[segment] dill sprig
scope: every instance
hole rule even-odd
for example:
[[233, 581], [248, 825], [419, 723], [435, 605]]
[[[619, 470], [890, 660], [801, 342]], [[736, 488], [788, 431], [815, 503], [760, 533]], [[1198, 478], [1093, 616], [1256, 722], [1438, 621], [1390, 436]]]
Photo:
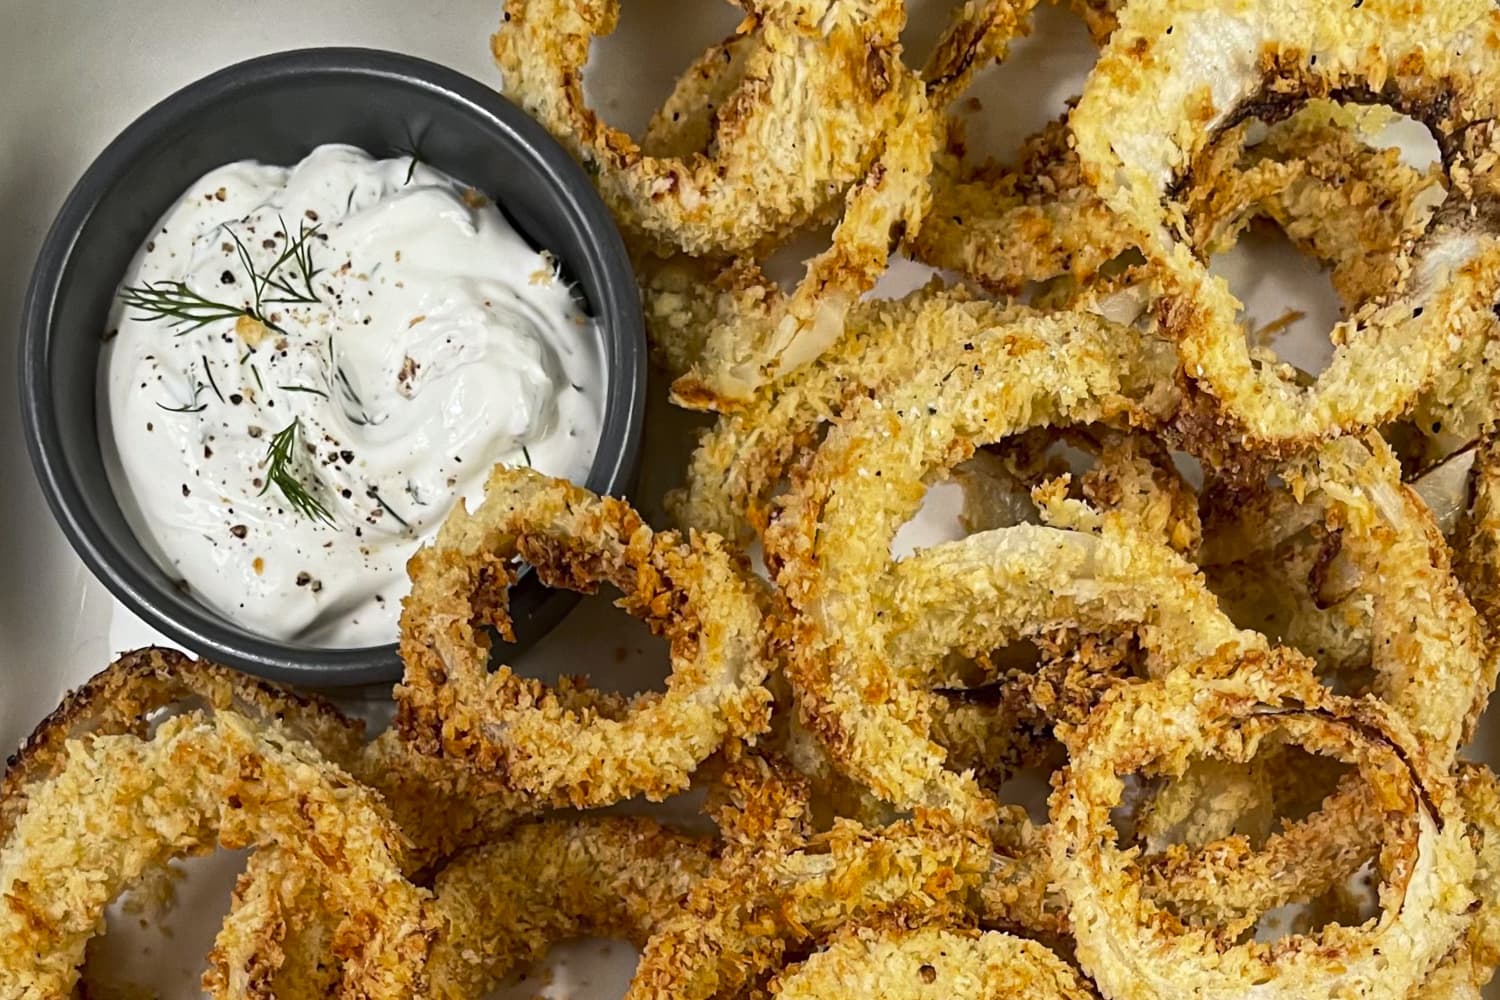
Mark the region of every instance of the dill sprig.
[[185, 282], [184, 281], [151, 282], [122, 289], [119, 297], [127, 307], [135, 309], [137, 318], [154, 320], [161, 319], [170, 320], [179, 337], [218, 321], [252, 314], [244, 307], [222, 303], [207, 298], [192, 290]]
[[264, 495], [273, 485], [277, 488], [291, 507], [306, 517], [322, 521], [332, 527], [337, 527], [328, 508], [311, 492], [294, 471], [298, 442], [301, 435], [300, 418], [294, 418], [292, 422], [273, 436], [269, 444], [265, 461], [266, 466], [265, 483], [259, 495]]
[[[218, 301], [201, 294], [180, 280], [153, 282], [123, 288], [120, 293], [121, 302], [136, 311], [136, 318], [148, 320], [167, 320], [180, 337], [217, 321], [246, 317], [283, 336], [287, 332], [267, 317], [266, 305], [285, 304], [311, 304], [319, 301], [312, 280], [322, 271], [313, 265], [311, 242], [319, 227], [303, 227], [295, 241], [290, 237], [283, 220], [280, 236], [286, 244], [272, 265], [262, 273], [256, 269], [248, 249], [234, 229], [226, 224], [223, 228], [233, 241], [241, 266], [250, 279], [252, 300], [249, 306]], [[278, 295], [267, 297], [267, 291], [275, 291]]]
[[[278, 216], [281, 227], [281, 236], [287, 245], [262, 278], [256, 296], [257, 308], [263, 302], [267, 304], [316, 304], [319, 299], [313, 287], [313, 280], [322, 270], [313, 266], [311, 240], [318, 234], [319, 226], [301, 227], [297, 240], [290, 239], [284, 219]], [[280, 275], [284, 267], [295, 268], [296, 274], [294, 280]], [[280, 297], [263, 298], [266, 289], [273, 289], [281, 293]]]
[[409, 167], [405, 178], [404, 185], [409, 185], [414, 178], [418, 165], [426, 161], [421, 147], [423, 136], [415, 133], [408, 127], [406, 144], [396, 148], [396, 152], [410, 159]]

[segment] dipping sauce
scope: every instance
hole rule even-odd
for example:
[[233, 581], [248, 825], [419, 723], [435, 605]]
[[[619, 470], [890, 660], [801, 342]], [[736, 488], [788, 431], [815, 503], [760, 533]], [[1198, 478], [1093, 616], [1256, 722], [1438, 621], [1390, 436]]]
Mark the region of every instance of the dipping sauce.
[[598, 336], [548, 253], [527, 245], [488, 198], [413, 158], [378, 160], [354, 147], [329, 145], [289, 169], [242, 161], [209, 172], [166, 213], [124, 277], [101, 357], [98, 412], [112, 486], [135, 532], [160, 565], [200, 600], [255, 633], [327, 647], [375, 646], [395, 640], [408, 556], [438, 527], [459, 497], [477, 499], [495, 462], [522, 464], [581, 482], [588, 474], [600, 432], [605, 386]]

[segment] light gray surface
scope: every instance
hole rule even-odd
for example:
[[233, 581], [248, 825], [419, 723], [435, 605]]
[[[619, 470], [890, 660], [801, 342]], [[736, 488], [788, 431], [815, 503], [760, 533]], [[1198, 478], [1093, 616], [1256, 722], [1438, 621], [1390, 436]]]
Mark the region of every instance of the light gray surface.
[[[488, 36], [498, 21], [499, 3], [460, 0], [428, 5], [375, 0], [228, 0], [101, 3], [8, 0], [0, 44], [0, 211], [8, 238], [0, 244], [0, 316], [4, 316], [0, 385], [14, 385], [15, 321], [31, 258], [60, 199], [99, 149], [136, 114], [186, 82], [239, 59], [279, 49], [321, 44], [361, 44], [392, 48], [447, 63], [482, 80], [497, 80], [488, 52]], [[0, 526], [5, 572], [0, 584], [0, 746], [11, 748], [69, 688], [104, 665], [112, 651], [152, 640], [149, 630], [114, 606], [71, 553], [44, 508], [24, 456], [14, 405], [0, 409], [0, 450], [9, 474], [0, 481]], [[619, 32], [600, 47], [587, 82], [600, 110], [618, 125], [638, 130], [690, 57], [735, 25], [736, 9], [713, 0], [629, 0]], [[1061, 109], [1094, 56], [1082, 28], [1066, 14], [1043, 7], [1035, 35], [1017, 48], [1008, 64], [986, 74], [966, 111], [973, 148], [1003, 153]], [[168, 997], [195, 996], [194, 981], [228, 889], [234, 857], [195, 867], [167, 940], [120, 926], [105, 951], [132, 967], [132, 977]], [[1310, 313], [1281, 348], [1293, 361], [1318, 357], [1335, 309], [1327, 281], [1297, 256], [1273, 246], [1248, 246], [1221, 262], [1258, 325], [1275, 319], [1291, 306]], [[528, 665], [540, 671], [561, 665], [574, 672], [591, 664], [623, 686], [661, 674], [661, 650], [620, 614], [593, 602], [536, 650]], [[629, 947], [591, 942], [555, 951], [550, 986], [535, 977], [508, 994], [519, 1000], [540, 995], [588, 1000], [618, 996], [632, 967]], [[648, 453], [657, 461], [642, 492], [647, 513], [655, 516], [655, 493], [672, 479], [687, 421], [659, 406], [648, 417]], [[914, 0], [910, 39], [918, 61], [948, 0]], [[904, 264], [882, 286], [889, 294], [920, 284], [924, 271]], [[928, 537], [952, 533], [951, 516], [933, 512], [926, 518]]]

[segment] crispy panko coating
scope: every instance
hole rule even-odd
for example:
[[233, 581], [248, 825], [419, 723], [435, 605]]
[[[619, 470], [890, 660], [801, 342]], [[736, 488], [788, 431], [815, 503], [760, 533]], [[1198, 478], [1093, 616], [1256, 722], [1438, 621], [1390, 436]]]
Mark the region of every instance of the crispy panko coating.
[[[1465, 933], [1474, 896], [1469, 889], [1476, 863], [1457, 796], [1445, 771], [1433, 767], [1401, 720], [1378, 702], [1349, 700], [1328, 693], [1294, 656], [1253, 656], [1204, 665], [1194, 677], [1180, 671], [1160, 681], [1118, 689], [1085, 724], [1064, 735], [1071, 756], [1053, 795], [1050, 834], [1055, 877], [1067, 898], [1080, 963], [1107, 996], [1120, 999], [1238, 997], [1249, 991], [1268, 997], [1403, 997], [1438, 965]], [[1271, 944], [1237, 941], [1235, 934], [1183, 923], [1142, 895], [1133, 852], [1122, 851], [1108, 834], [1110, 811], [1120, 802], [1121, 777], [1135, 772], [1179, 774], [1193, 755], [1204, 754], [1236, 762], [1252, 758], [1263, 744], [1280, 740], [1353, 764], [1387, 814], [1387, 833], [1378, 855], [1381, 916], [1359, 927], [1329, 925], [1315, 935], [1292, 935]]]
[[647, 156], [629, 136], [604, 124], [583, 100], [582, 74], [592, 40], [613, 30], [619, 14], [618, 0], [509, 0], [492, 45], [505, 92], [537, 118], [591, 169], [609, 207], [624, 225], [666, 253], [682, 251], [696, 256], [746, 252], [801, 225], [821, 209], [830, 189], [838, 192], [858, 182], [878, 159], [880, 146], [903, 98], [898, 81], [909, 74], [900, 60], [899, 34], [905, 23], [904, 4], [890, 0], [747, 0], [742, 34], [753, 32], [760, 41], [715, 109], [710, 152], [694, 143], [681, 156]]
[[[1426, 504], [1401, 480], [1399, 465], [1382, 440], [1342, 438], [1277, 469], [1282, 488], [1265, 487], [1257, 494], [1234, 493], [1220, 501], [1236, 508], [1205, 550], [1205, 562], [1242, 558], [1284, 531], [1294, 540], [1308, 525], [1321, 527], [1338, 542], [1333, 552], [1313, 549], [1311, 565], [1294, 552], [1283, 592], [1302, 590], [1290, 597], [1294, 616], [1282, 626], [1283, 638], [1318, 659], [1319, 651], [1349, 647], [1364, 651], [1371, 681], [1354, 689], [1372, 691], [1396, 709], [1441, 767], [1452, 763], [1460, 745], [1468, 741], [1494, 687], [1500, 663], [1479, 615], [1454, 576], [1451, 553]], [[1348, 634], [1342, 638], [1328, 634], [1341, 627]], [[1300, 581], [1289, 575], [1299, 569], [1305, 574]]]
[[507, 838], [455, 858], [439, 872], [434, 883], [437, 916], [445, 923], [430, 960], [433, 997], [466, 1000], [487, 994], [510, 972], [542, 958], [554, 942], [581, 936], [623, 936], [640, 946], [680, 915], [682, 903], [697, 882], [709, 874], [713, 858], [710, 842], [678, 834], [642, 818], [611, 817], [579, 820], [550, 820], [516, 827]]
[[[648, 256], [741, 257], [731, 264], [700, 265], [716, 275], [717, 294], [702, 302], [679, 298], [677, 270], [668, 265], [659, 279], [645, 281], [658, 351], [681, 366], [673, 397], [687, 407], [728, 409], [748, 398], [760, 384], [813, 359], [836, 337], [846, 312], [885, 270], [890, 250], [918, 229], [928, 205], [928, 178], [941, 124], [921, 79], [902, 62], [899, 40], [906, 9], [898, 0], [749, 0], [741, 33], [755, 40], [744, 45], [726, 42], [695, 63], [669, 107], [680, 121], [647, 144], [676, 155], [648, 155], [627, 136], [602, 124], [583, 102], [582, 72], [591, 39], [612, 29], [619, 11], [613, 0], [510, 0], [492, 45], [508, 91], [592, 168], [604, 199], [646, 252], [638, 264], [649, 273]], [[790, 296], [764, 277], [748, 255], [828, 214], [831, 200], [842, 195], [844, 204], [830, 247], [808, 262], [804, 279]], [[718, 99], [714, 111], [682, 116], [681, 103], [704, 92]]]
[[847, 403], [939, 352], [1030, 314], [1023, 309], [986, 301], [971, 291], [935, 282], [901, 299], [864, 301], [851, 312], [839, 340], [814, 363], [757, 393], [744, 407], [724, 415], [702, 438], [690, 461], [685, 486], [668, 497], [668, 508], [682, 527], [710, 532], [742, 543], [765, 530], [771, 511], [773, 494], [797, 458], [817, 443], [822, 427], [840, 414]]
[[891, 383], [885, 392], [858, 400], [796, 475], [781, 512], [766, 536], [768, 562], [793, 614], [790, 674], [800, 694], [804, 718], [846, 773], [898, 807], [942, 808], [967, 822], [993, 829], [998, 819], [995, 803], [966, 775], [944, 768], [942, 751], [926, 736], [926, 696], [893, 675], [888, 636], [904, 634], [882, 618], [885, 604], [875, 586], [891, 565], [890, 543], [900, 525], [919, 507], [928, 481], [945, 473], [979, 446], [1037, 425], [1105, 420], [1148, 420], [1172, 362], [1147, 335], [1084, 315], [1035, 315], [979, 331]]
[[991, 864], [991, 847], [980, 837], [940, 824], [910, 822], [878, 831], [840, 820], [833, 829], [792, 851], [772, 849], [752, 855], [732, 853], [691, 891], [683, 913], [648, 942], [626, 1000], [707, 1000], [711, 997], [737, 995], [760, 974], [778, 967], [788, 952], [847, 923], [903, 908], [916, 908], [935, 919], [962, 916], [966, 902]]
[[[1283, 453], [1340, 431], [1376, 426], [1405, 413], [1459, 351], [1466, 336], [1483, 337], [1500, 284], [1500, 246], [1494, 234], [1491, 128], [1500, 67], [1493, 41], [1500, 15], [1486, 0], [1419, 5], [1393, 0], [1341, 7], [1314, 0], [1277, 0], [1251, 8], [1212, 0], [1161, 0], [1127, 5], [1068, 122], [1085, 177], [1109, 206], [1136, 227], [1138, 247], [1163, 274], [1162, 328], [1179, 343], [1184, 370], [1204, 396], [1206, 434], [1235, 435], [1243, 446]], [[1238, 305], [1223, 279], [1211, 275], [1192, 242], [1180, 192], [1191, 190], [1199, 156], [1219, 132], [1248, 116], [1280, 117], [1311, 96], [1333, 93], [1392, 104], [1428, 124], [1445, 150], [1449, 195], [1420, 239], [1409, 243], [1398, 260], [1399, 284], [1334, 330], [1335, 358], [1306, 389], [1272, 366], [1258, 365], [1235, 321]]]
[[[293, 853], [343, 913], [333, 939], [333, 953], [343, 961], [343, 990], [351, 997], [405, 997], [424, 989], [424, 960], [435, 933], [426, 893], [405, 880], [400, 866], [405, 840], [376, 795], [274, 723], [259, 727], [233, 711], [221, 710], [208, 717], [198, 712], [164, 721], [149, 739], [129, 734], [90, 737], [67, 745], [66, 761], [54, 774], [27, 789], [27, 802], [0, 854], [0, 994], [20, 998], [65, 996], [76, 981], [87, 941], [102, 930], [105, 908], [143, 874], [172, 860], [222, 847], [270, 846]], [[234, 970], [226, 970], [226, 993], [241, 993]]]
[[[850, 309], [885, 270], [890, 250], [915, 236], [928, 210], [928, 175], [942, 138], [938, 111], [964, 89], [977, 71], [1003, 54], [1012, 39], [1025, 31], [1032, 0], [968, 0], [957, 5], [920, 78], [908, 72], [895, 80], [903, 95], [893, 123], [886, 130], [882, 155], [863, 181], [848, 190], [829, 249], [810, 260], [800, 285], [788, 296], [749, 255], [729, 262], [639, 259], [648, 323], [657, 356], [675, 376], [672, 395], [682, 406], [731, 412], [757, 404], [768, 385], [818, 359], [840, 336]], [[742, 82], [754, 49], [767, 44], [760, 35], [735, 37], [710, 49], [684, 76], [648, 129], [647, 146], [678, 151], [701, 150], [727, 91]], [[826, 221], [832, 204], [806, 221]]]
[[1493, 642], [1500, 638], [1500, 437], [1493, 428], [1487, 428], [1476, 449], [1472, 474], [1472, 499], [1457, 531], [1454, 552], [1455, 570], [1467, 596], [1482, 616]]
[[1479, 997], [1481, 988], [1489, 984], [1500, 961], [1500, 781], [1487, 767], [1462, 761], [1455, 772], [1455, 782], [1477, 858], [1472, 888], [1478, 904], [1473, 919], [1463, 940], [1424, 984], [1411, 993], [1411, 1000], [1460, 1000]]
[[236, 882], [230, 910], [217, 936], [203, 979], [203, 989], [213, 997], [239, 997], [272, 1000], [310, 1000], [337, 994], [343, 966], [336, 956], [333, 934], [340, 920], [325, 902], [323, 890], [312, 870], [300, 864], [294, 854], [275, 846], [254, 851]]
[[[401, 651], [408, 673], [397, 693], [399, 729], [421, 753], [458, 760], [479, 774], [492, 774], [538, 801], [578, 807], [609, 804], [638, 794], [657, 799], [686, 788], [694, 769], [711, 754], [766, 730], [770, 695], [763, 686], [770, 660], [768, 625], [762, 615], [760, 591], [740, 558], [713, 535], [653, 533], [628, 505], [527, 470], [500, 467], [489, 477], [484, 503], [471, 515], [460, 504], [446, 520], [436, 540], [416, 553], [408, 565], [414, 586], [403, 608]], [[588, 591], [605, 582], [623, 593], [618, 604], [668, 640], [674, 670], [665, 694], [637, 695], [621, 717], [605, 716], [503, 666], [491, 674], [489, 625], [508, 637], [507, 592], [520, 558], [548, 585]]]
[[0, 844], [6, 840], [27, 805], [28, 788], [48, 778], [68, 762], [71, 742], [91, 736], [133, 735], [145, 739], [153, 713], [171, 707], [195, 704], [211, 710], [232, 710], [258, 722], [276, 722], [301, 739], [314, 745], [326, 758], [347, 768], [358, 757], [364, 744], [364, 725], [347, 719], [327, 702], [218, 666], [194, 660], [177, 651], [163, 648], [147, 648], [127, 653], [82, 686], [66, 695], [62, 703], [37, 727], [10, 760], [0, 786]]
[[[397, 725], [373, 740], [330, 705], [161, 649], [129, 654], [66, 700], [11, 761], [0, 788], [0, 997], [95, 996], [79, 974], [114, 898], [158, 894], [178, 857], [252, 846], [202, 979], [211, 996], [259, 999], [479, 997], [569, 936], [622, 936], [643, 950], [628, 1000], [856, 996], [1194, 1000], [1477, 1000], [1500, 960], [1500, 780], [1461, 758], [1500, 671], [1500, 515], [1495, 514], [1500, 275], [1500, 11], [1487, 1], [1069, 0], [1103, 51], [1075, 108], [1025, 142], [1013, 164], [966, 164], [961, 123], [944, 117], [980, 71], [1027, 33], [1034, 0], [957, 0], [920, 73], [901, 51], [907, 6], [897, 0], [737, 0], [744, 22], [690, 65], [637, 144], [586, 107], [581, 81], [592, 41], [614, 29], [619, 0], [508, 0], [492, 46], [506, 89], [581, 159], [622, 225], [638, 272], [653, 350], [681, 406], [718, 412], [667, 507], [682, 531], [654, 532], [629, 505], [526, 470], [496, 468], [479, 509], [459, 507], [409, 566]], [[667, 640], [673, 670], [664, 694], [602, 695], [577, 677], [546, 685], [491, 664], [491, 629], [510, 638], [509, 586], [525, 571], [556, 588], [619, 590], [619, 605]], [[1281, 364], [1208, 263], [1261, 219], [1326, 268], [1346, 313], [1322, 376]], [[943, 479], [960, 487], [963, 536], [896, 558], [898, 532]], [[568, 812], [697, 791], [717, 836], [694, 837], [643, 818]], [[1378, 135], [1395, 110], [1427, 124], [1443, 156], [1434, 168], [1409, 167]], [[898, 251], [958, 274], [891, 301], [866, 299]], [[1405, 482], [1439, 467], [1462, 479], [1472, 452], [1472, 494], [1441, 521]], [[771, 280], [778, 251], [831, 228], [794, 287]], [[1016, 804], [1034, 779], [1053, 787], [1046, 820]], [[761, 542], [770, 581], [755, 576], [745, 552]]]
[[771, 995], [786, 1000], [816, 1000], [839, 995], [945, 1000], [1091, 1000], [1095, 995], [1077, 973], [1041, 944], [998, 931], [983, 932], [936, 926], [904, 927], [895, 922], [894, 926], [856, 925], [841, 930], [825, 946], [803, 962], [780, 974], [772, 984]]
[[791, 294], [784, 293], [754, 262], [743, 258], [721, 272], [714, 281], [715, 293], [708, 304], [687, 304], [670, 292], [661, 295], [649, 279], [646, 294], [653, 301], [648, 317], [653, 329], [674, 329], [689, 324], [705, 324], [701, 353], [672, 385], [673, 400], [692, 409], [729, 410], [752, 398], [759, 387], [818, 358], [840, 334], [847, 313], [886, 271], [892, 249], [917, 231], [929, 205], [928, 173], [939, 138], [939, 122], [918, 79], [905, 75], [899, 80], [902, 100], [897, 119], [884, 138], [881, 157], [867, 175], [849, 191], [829, 247], [808, 261], [803, 278]]

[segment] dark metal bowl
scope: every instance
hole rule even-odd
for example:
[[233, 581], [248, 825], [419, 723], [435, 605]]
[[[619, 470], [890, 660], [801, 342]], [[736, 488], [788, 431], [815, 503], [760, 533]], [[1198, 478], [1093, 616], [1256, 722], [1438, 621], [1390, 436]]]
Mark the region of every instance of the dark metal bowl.
[[[602, 494], [630, 490], [638, 470], [645, 381], [645, 337], [638, 293], [621, 236], [585, 173], [537, 123], [485, 85], [435, 63], [388, 52], [348, 48], [291, 51], [237, 64], [180, 90], [135, 121], [101, 153], [68, 196], [42, 248], [26, 296], [21, 340], [20, 393], [28, 451], [49, 505], [79, 556], [117, 598], [157, 629], [198, 654], [277, 680], [323, 686], [392, 682], [402, 673], [395, 645], [335, 650], [274, 641], [239, 627], [180, 591], [143, 548], [127, 523], [106, 476], [96, 420], [95, 387], [102, 336], [118, 283], [158, 218], [196, 179], [217, 166], [244, 159], [291, 166], [322, 143], [348, 143], [378, 156], [402, 155], [418, 142], [423, 160], [490, 195], [532, 244], [554, 251], [598, 318], [607, 380], [602, 438], [586, 486]], [[577, 599], [571, 593], [548, 591], [528, 573], [511, 593], [518, 642], [532, 643], [557, 623]]]

